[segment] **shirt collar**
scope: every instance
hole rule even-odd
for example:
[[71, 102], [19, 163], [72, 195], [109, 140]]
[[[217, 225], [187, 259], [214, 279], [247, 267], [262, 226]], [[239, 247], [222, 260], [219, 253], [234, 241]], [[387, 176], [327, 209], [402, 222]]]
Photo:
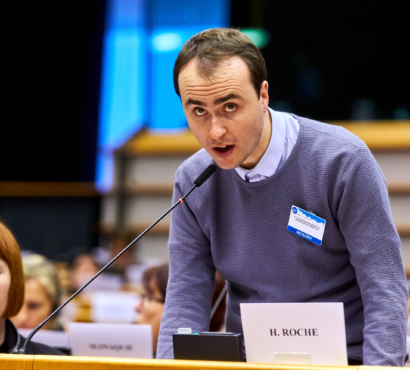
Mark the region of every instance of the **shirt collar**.
[[240, 167], [235, 168], [235, 170], [242, 179], [246, 181], [246, 174], [251, 171], [256, 174], [266, 177], [270, 177], [275, 173], [280, 162], [284, 147], [286, 134], [286, 127], [284, 119], [281, 115], [269, 108], [268, 107], [272, 123], [271, 138], [267, 149], [258, 164], [251, 170]]

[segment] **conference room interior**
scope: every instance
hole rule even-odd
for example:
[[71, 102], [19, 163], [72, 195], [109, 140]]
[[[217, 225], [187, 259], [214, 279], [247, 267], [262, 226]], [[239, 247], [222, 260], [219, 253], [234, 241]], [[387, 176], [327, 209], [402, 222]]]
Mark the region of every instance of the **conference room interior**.
[[[2, 127], [0, 150], [3, 160], [0, 176], [0, 220], [17, 239], [23, 259], [25, 293], [22, 311], [10, 319], [25, 336], [129, 244], [170, 207], [175, 171], [182, 162], [201, 148], [189, 129], [178, 96], [173, 92], [172, 66], [183, 43], [196, 33], [211, 27], [234, 27], [246, 34], [262, 52], [267, 64], [271, 108], [347, 128], [362, 139], [370, 149], [385, 176], [395, 224], [402, 243], [402, 255], [406, 276], [410, 282], [410, 113], [408, 62], [404, 56], [408, 37], [403, 0], [376, 4], [368, 0], [334, 3], [327, 1], [212, 0], [205, 2], [197, 0], [93, 0], [85, 2], [35, 2], [21, 7], [12, 5], [8, 50], [10, 69], [5, 73], [8, 96]], [[170, 219], [169, 215], [120, 257], [41, 330], [68, 333], [71, 323], [151, 325], [153, 337], [152, 351], [155, 357], [160, 321], [166, 294], [168, 251], [167, 247]], [[212, 306], [223, 295], [209, 331], [225, 331], [225, 279], [217, 272]]]

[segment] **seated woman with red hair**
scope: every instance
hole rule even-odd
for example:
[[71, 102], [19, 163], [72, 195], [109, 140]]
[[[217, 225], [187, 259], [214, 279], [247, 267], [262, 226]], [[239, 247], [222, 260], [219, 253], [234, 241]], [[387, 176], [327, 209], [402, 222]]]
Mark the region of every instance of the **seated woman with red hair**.
[[[9, 353], [14, 352], [24, 344], [25, 338], [21, 336], [9, 318], [15, 316], [20, 310], [23, 304], [24, 298], [24, 279], [22, 261], [19, 247], [15, 239], [9, 229], [0, 222], [0, 353]], [[27, 354], [40, 354], [63, 355], [63, 353], [55, 349], [42, 344], [31, 341], [28, 345], [26, 351]]]

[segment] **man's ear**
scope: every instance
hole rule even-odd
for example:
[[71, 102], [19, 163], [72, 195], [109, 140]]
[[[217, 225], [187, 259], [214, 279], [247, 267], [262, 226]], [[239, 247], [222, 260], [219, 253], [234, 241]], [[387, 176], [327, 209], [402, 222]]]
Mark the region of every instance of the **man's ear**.
[[262, 105], [263, 111], [264, 114], [267, 110], [269, 102], [268, 86], [268, 82], [267, 81], [263, 81], [262, 86], [260, 92], [260, 100]]

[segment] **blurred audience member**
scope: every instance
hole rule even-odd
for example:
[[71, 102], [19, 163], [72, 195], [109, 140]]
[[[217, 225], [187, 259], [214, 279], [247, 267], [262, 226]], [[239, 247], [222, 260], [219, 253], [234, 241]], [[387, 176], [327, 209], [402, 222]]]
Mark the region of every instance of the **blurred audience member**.
[[71, 290], [76, 291], [81, 287], [97, 273], [100, 269], [100, 268], [96, 260], [92, 255], [88, 254], [82, 254], [75, 258], [71, 272]]
[[[24, 303], [22, 308], [18, 314], [10, 320], [19, 328], [30, 329], [34, 328], [47, 318], [61, 303], [62, 295], [62, 290], [57, 271], [53, 264], [44, 257], [39, 255], [34, 254], [23, 258], [23, 265], [25, 286]], [[63, 330], [59, 322], [57, 315], [46, 323], [42, 329], [53, 330]]]
[[[137, 316], [135, 322], [137, 324], [143, 324], [152, 326], [153, 345], [154, 353], [156, 353], [160, 326], [163, 309], [166, 297], [166, 289], [168, 281], [169, 264], [164, 264], [159, 266], [151, 267], [144, 272], [142, 280], [142, 291], [141, 298], [136, 306]], [[224, 328], [226, 303], [224, 298], [220, 304], [213, 317], [210, 324], [210, 331], [220, 331]], [[225, 284], [225, 280], [217, 271], [215, 279], [215, 289], [212, 301], [212, 307], [222, 291]]]
[[140, 301], [139, 302], [136, 307], [137, 315], [135, 323], [140, 324], [151, 325], [152, 329], [153, 345], [154, 355], [156, 352], [162, 313], [166, 295], [166, 288], [168, 280], [168, 274], [169, 268], [168, 264], [158, 266], [152, 267], [146, 270], [143, 275], [142, 282], [143, 287]]
[[[22, 261], [19, 247], [15, 239], [9, 230], [0, 222], [0, 353], [7, 353], [14, 352], [24, 344], [25, 338], [18, 334], [17, 329], [9, 319], [18, 313], [23, 304], [24, 298], [24, 290], [25, 288]], [[26, 354], [42, 354], [63, 355], [59, 351], [42, 344], [31, 341], [26, 348]]]
[[[128, 279], [126, 273], [127, 268], [135, 263], [134, 257], [135, 245], [129, 249], [120, 257], [107, 269], [107, 273], [115, 274], [121, 276], [123, 280], [123, 283], [128, 283]], [[118, 254], [133, 241], [132, 235], [126, 232], [118, 231], [112, 233], [109, 237], [109, 246], [110, 256], [109, 261], [113, 258]]]

